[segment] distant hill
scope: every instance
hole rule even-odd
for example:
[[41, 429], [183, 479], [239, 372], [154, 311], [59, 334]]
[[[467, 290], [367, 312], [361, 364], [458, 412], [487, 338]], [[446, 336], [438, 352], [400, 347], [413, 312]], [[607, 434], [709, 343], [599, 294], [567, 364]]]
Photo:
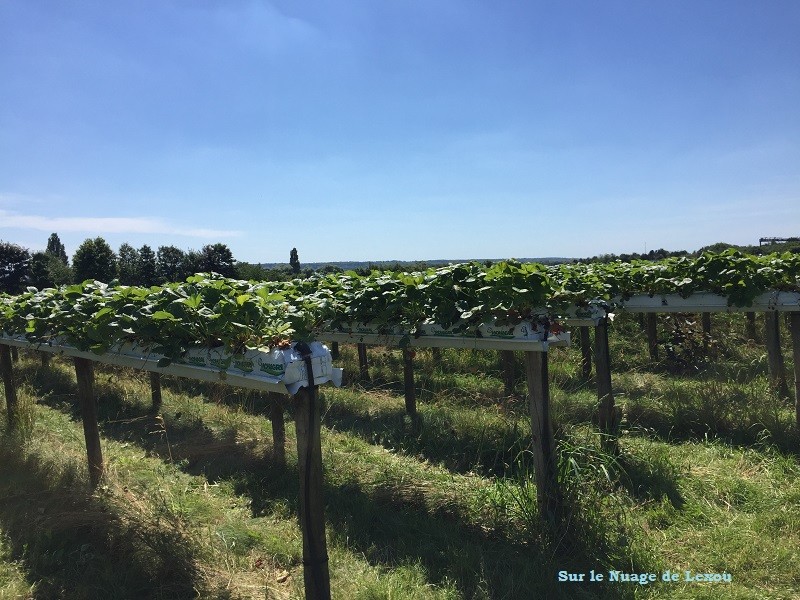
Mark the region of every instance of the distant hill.
[[[762, 254], [776, 252], [800, 252], [800, 242], [795, 238], [762, 238], [760, 245], [738, 245], [722, 242], [709, 245], [692, 252], [680, 251], [654, 250], [645, 254], [607, 254], [586, 258], [550, 257], [528, 258], [517, 258], [521, 262], [535, 262], [545, 264], [559, 264], [577, 261], [588, 262], [607, 262], [615, 260], [629, 261], [635, 259], [656, 260], [669, 256], [691, 255], [696, 256], [704, 251], [721, 252], [729, 248], [734, 248], [746, 253], [755, 254]], [[397, 268], [414, 270], [422, 265], [439, 266], [473, 261], [483, 263], [489, 260], [494, 263], [505, 259], [496, 258], [492, 259], [436, 259], [416, 261], [391, 260], [381, 261], [341, 261], [300, 263], [302, 269], [320, 270], [327, 266], [332, 266], [344, 270], [366, 269], [370, 267], [392, 269]], [[266, 269], [288, 269], [290, 264], [286, 263], [261, 263], [260, 266]], [[777, 239], [779, 243], [763, 243]]]
[[[301, 267], [316, 270], [329, 266], [333, 266], [345, 270], [365, 269], [370, 267], [377, 268], [393, 268], [398, 265], [402, 268], [415, 267], [423, 263], [429, 266], [441, 266], [474, 261], [483, 263], [489, 260], [494, 263], [506, 259], [435, 259], [433, 260], [411, 261], [394, 260], [382, 261], [342, 261], [320, 262], [301, 262]], [[524, 258], [516, 259], [522, 262], [536, 262], [544, 264], [557, 264], [571, 261], [574, 259], [562, 257], [546, 257], [542, 258]], [[288, 267], [288, 263], [260, 263], [261, 268], [270, 269]]]

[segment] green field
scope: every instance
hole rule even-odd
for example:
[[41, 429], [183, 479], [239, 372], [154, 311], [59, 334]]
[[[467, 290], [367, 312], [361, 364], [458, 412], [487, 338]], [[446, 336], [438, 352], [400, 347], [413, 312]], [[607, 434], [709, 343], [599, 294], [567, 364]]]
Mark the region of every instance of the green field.
[[[624, 412], [619, 456], [602, 452], [593, 423], [596, 401], [593, 382], [581, 379], [578, 347], [550, 352], [551, 391], [559, 452], [559, 476], [566, 492], [569, 518], [564, 529], [552, 530], [542, 524], [537, 511], [524, 380], [518, 379], [514, 397], [504, 397], [498, 353], [446, 349], [437, 361], [427, 349], [415, 354], [420, 420], [414, 423], [404, 413], [401, 351], [370, 348], [371, 382], [357, 382], [356, 348], [344, 347], [341, 360], [350, 381], [344, 388], [321, 388], [324, 405], [323, 450], [332, 592], [335, 598], [695, 598], [800, 598], [800, 443], [793, 421], [793, 401], [770, 389], [764, 347], [744, 338], [744, 315], [714, 315], [714, 341], [706, 351], [693, 325], [682, 323], [683, 340], [670, 348], [682, 359], [651, 363], [636, 315], [621, 315], [611, 329], [611, 350], [616, 400]], [[296, 515], [298, 484], [292, 420], [287, 416], [287, 466], [273, 461], [268, 401], [259, 394], [164, 377], [164, 406], [160, 418], [149, 416], [149, 380], [145, 374], [97, 365], [96, 382], [107, 477], [96, 493], [90, 496], [72, 363], [56, 358], [45, 370], [36, 355], [22, 352], [16, 368], [23, 419], [21, 432], [0, 434], [0, 598], [301, 598], [303, 589], [301, 540]], [[608, 582], [610, 570], [632, 575], [656, 573], [656, 583]], [[685, 572], [730, 574], [731, 582], [685, 582]], [[558, 572], [585, 573], [583, 582], [558, 582]], [[666, 569], [679, 574], [678, 582], [659, 582]], [[673, 339], [662, 326], [662, 358]], [[605, 581], [587, 582], [591, 570], [604, 575]], [[791, 352], [783, 350], [791, 374]]]

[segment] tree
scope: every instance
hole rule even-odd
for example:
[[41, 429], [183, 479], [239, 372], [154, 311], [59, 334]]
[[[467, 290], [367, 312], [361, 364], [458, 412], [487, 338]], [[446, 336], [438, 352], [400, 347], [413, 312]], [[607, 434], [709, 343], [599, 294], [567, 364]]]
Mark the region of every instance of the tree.
[[204, 271], [202, 257], [201, 253], [195, 250], [189, 250], [185, 256], [184, 270], [185, 276], [192, 275]]
[[168, 283], [182, 281], [189, 275], [186, 254], [180, 249], [174, 246], [159, 246], [156, 256], [156, 265], [157, 279], [158, 283]]
[[61, 241], [57, 233], [52, 233], [48, 239], [45, 253], [62, 261], [64, 265], [68, 265], [68, 257], [64, 245]]
[[268, 270], [263, 267], [259, 264], [254, 264], [245, 262], [237, 261], [236, 266], [236, 278], [238, 279], [256, 281], [267, 281], [269, 275]]
[[713, 244], [702, 247], [694, 253], [698, 255], [703, 252], [709, 252], [720, 253], [731, 248], [740, 249], [742, 248], [726, 242], [718, 242]]
[[29, 250], [13, 243], [0, 241], [0, 292], [5, 292], [13, 294], [21, 292], [27, 280], [29, 273], [30, 254]]
[[109, 282], [117, 277], [117, 258], [110, 246], [101, 236], [94, 239], [87, 238], [78, 248], [73, 257], [73, 268], [75, 281], [79, 283], [89, 279], [96, 279], [103, 282]]
[[37, 252], [32, 255], [30, 263], [30, 273], [29, 278], [30, 284], [40, 289], [68, 284], [73, 280], [72, 269], [62, 261], [61, 257], [50, 254], [46, 252]]
[[298, 253], [296, 248], [293, 248], [290, 253], [290, 259], [289, 263], [293, 273], [297, 275], [300, 271], [300, 263]]
[[117, 272], [120, 283], [124, 285], [138, 285], [140, 280], [139, 267], [139, 262], [140, 258], [139, 253], [134, 247], [127, 243], [123, 243], [120, 247], [117, 259]]
[[157, 281], [157, 266], [156, 255], [150, 247], [145, 244], [139, 250], [139, 256], [137, 268], [138, 274], [138, 284], [147, 287], [156, 285]]
[[290, 281], [293, 277], [293, 273], [288, 265], [268, 269], [258, 264], [254, 264], [236, 261], [236, 278], [240, 279], [260, 281]]
[[215, 272], [227, 277], [236, 277], [235, 260], [231, 251], [226, 244], [218, 243], [204, 246], [201, 251], [201, 267], [204, 272]]
[[324, 274], [339, 273], [343, 273], [344, 269], [335, 265], [328, 264], [317, 271]]

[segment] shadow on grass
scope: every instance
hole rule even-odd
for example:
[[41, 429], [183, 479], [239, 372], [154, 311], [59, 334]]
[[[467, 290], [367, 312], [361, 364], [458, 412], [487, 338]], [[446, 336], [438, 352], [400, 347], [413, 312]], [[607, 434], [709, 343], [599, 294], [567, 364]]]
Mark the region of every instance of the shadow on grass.
[[[632, 591], [593, 584], [590, 588], [573, 583], [568, 586], [557, 583], [557, 572], [561, 570], [584, 572], [599, 565], [614, 567], [632, 562], [622, 542], [599, 546], [595, 542], [606, 535], [583, 537], [577, 529], [555, 533], [540, 524], [533, 513], [525, 537], [516, 531], [485, 530], [460, 518], [458, 506], [432, 509], [425, 501], [425, 494], [419, 482], [373, 486], [353, 481], [339, 485], [327, 484], [325, 489], [328, 525], [331, 535], [373, 564], [388, 567], [410, 564], [422, 564], [434, 584], [454, 583], [465, 597], [512, 598], [613, 598], [632, 597]], [[103, 434], [116, 439], [134, 442], [166, 461], [178, 460], [184, 470], [211, 478], [233, 481], [235, 492], [251, 497], [254, 515], [262, 514], [277, 502], [298, 503], [298, 476], [291, 469], [273, 464], [254, 448], [235, 443], [235, 433], [216, 433], [199, 418], [188, 424], [168, 418], [169, 445], [164, 436], [153, 435], [152, 418], [148, 419], [146, 406], [129, 404], [113, 386], [101, 383], [97, 388], [101, 419], [112, 415], [115, 421], [102, 423]], [[64, 380], [50, 378], [50, 391], [57, 395], [74, 393], [74, 383]], [[113, 564], [115, 547], [101, 547], [98, 552]], [[431, 428], [431, 441], [440, 434], [452, 445], [451, 433]], [[32, 490], [45, 488], [43, 478], [35, 477], [30, 486]], [[566, 509], [576, 515], [582, 508], [577, 504]], [[528, 435], [521, 434], [514, 437], [527, 445]], [[177, 556], [188, 546], [177, 541]], [[488, 452], [498, 452], [487, 439]], [[368, 427], [361, 423], [362, 434], [366, 435]], [[77, 408], [69, 407], [73, 414], [77, 417]], [[638, 570], [646, 567], [633, 561]], [[64, 409], [63, 401], [56, 408]]]
[[628, 491], [633, 497], [642, 500], [666, 498], [674, 508], [681, 509], [685, 502], [678, 485], [681, 476], [666, 456], [649, 457], [645, 460], [623, 453], [617, 460], [622, 471], [620, 475], [620, 485]]
[[[506, 399], [498, 353], [490, 351], [443, 349], [441, 361], [431, 359], [430, 349], [414, 349], [417, 354], [413, 361], [416, 398], [422, 402], [444, 396], [458, 403], [460, 397], [468, 397], [471, 404], [492, 404]], [[402, 354], [396, 349], [375, 348], [370, 352], [369, 378], [360, 378], [355, 358], [348, 360], [350, 354], [343, 354], [343, 358], [336, 363], [343, 365], [345, 370], [345, 385], [358, 385], [366, 390], [378, 390], [389, 391], [401, 397], [404, 393], [403, 375], [404, 369]], [[515, 370], [515, 388], [521, 392], [524, 387], [524, 370], [519, 360]], [[457, 351], [470, 356], [472, 361], [468, 365], [458, 359]]]
[[626, 590], [598, 587], [566, 586], [557, 582], [557, 571], [585, 572], [598, 565], [615, 563], [614, 559], [604, 554], [605, 549], [592, 548], [584, 539], [571, 539], [568, 548], [558, 543], [563, 540], [558, 534], [541, 529], [529, 536], [525, 543], [514, 543], [465, 527], [446, 514], [434, 515], [428, 514], [412, 500], [397, 490], [379, 490], [368, 493], [354, 485], [347, 485], [328, 492], [328, 512], [330, 526], [337, 536], [356, 548], [373, 564], [394, 565], [420, 562], [434, 582], [454, 581], [465, 598], [565, 598], [626, 597]]
[[423, 456], [431, 462], [443, 465], [450, 470], [457, 473], [477, 472], [487, 476], [509, 476], [513, 474], [516, 458], [530, 445], [530, 431], [526, 423], [521, 428], [516, 420], [507, 422], [508, 427], [488, 427], [475, 426], [468, 429], [451, 421], [446, 411], [442, 411], [433, 406], [423, 407], [413, 421], [402, 409], [385, 411], [378, 415], [372, 415], [355, 411], [340, 403], [334, 403], [328, 407], [323, 417], [323, 423], [329, 428], [355, 435], [369, 443], [381, 445], [387, 449], [411, 456]]
[[85, 598], [194, 598], [203, 587], [190, 546], [175, 532], [118, 510], [101, 496], [89, 496], [84, 473], [74, 467], [54, 463], [34, 453], [27, 454], [9, 438], [0, 442], [0, 526], [10, 540], [13, 556], [21, 561], [29, 583], [35, 586], [33, 596], [38, 599]]
[[[235, 439], [235, 431], [227, 430], [221, 434], [212, 432], [201, 420], [190, 415], [173, 414], [168, 420], [169, 425], [166, 429], [164, 418], [153, 415], [148, 402], [132, 403], [113, 383], [120, 368], [98, 365], [95, 370], [95, 393], [97, 404], [98, 423], [102, 434], [119, 441], [133, 441], [147, 450], [152, 450], [174, 461], [188, 461], [183, 445], [190, 441], [191, 452], [200, 455], [228, 455], [233, 460], [241, 458], [252, 444], [243, 443]], [[29, 363], [20, 366], [16, 371], [19, 380], [27, 383], [40, 395], [39, 403], [68, 413], [74, 420], [81, 421], [81, 413], [77, 398], [77, 386], [72, 376], [60, 369], [43, 369]], [[263, 406], [255, 412], [267, 411], [269, 407], [267, 399], [263, 399]], [[182, 383], [169, 382], [179, 389]], [[130, 376], [131, 372], [127, 371], [125, 376]]]
[[[574, 535], [575, 531], [552, 531], [535, 519], [524, 535], [521, 531], [490, 531], [460, 519], [457, 506], [430, 507], [422, 483], [369, 485], [354, 481], [337, 484], [326, 483], [325, 492], [327, 528], [331, 537], [372, 564], [384, 568], [420, 564], [425, 570], [429, 582], [436, 584], [455, 584], [464, 598], [633, 598], [632, 590], [602, 585], [560, 584], [557, 580], [558, 571], [586, 572], [603, 564], [615, 569], [620, 564], [634, 564], [637, 569], [648, 569], [641, 561], [627, 555], [628, 548], [622, 543], [608, 545], [605, 533], [585, 538]], [[237, 493], [249, 496], [256, 515], [269, 511], [271, 505], [288, 500], [294, 506], [298, 501], [297, 473], [268, 463], [260, 473], [249, 471], [235, 474]], [[581, 509], [567, 502], [567, 513]]]
[[669, 406], [656, 408], [637, 402], [628, 404], [627, 419], [631, 427], [651, 437], [667, 442], [709, 440], [718, 440], [735, 447], [750, 448], [754, 446], [769, 446], [787, 455], [800, 456], [800, 435], [790, 417], [782, 414], [780, 410], [770, 410], [765, 407], [749, 407], [741, 411], [706, 403], [677, 402]]

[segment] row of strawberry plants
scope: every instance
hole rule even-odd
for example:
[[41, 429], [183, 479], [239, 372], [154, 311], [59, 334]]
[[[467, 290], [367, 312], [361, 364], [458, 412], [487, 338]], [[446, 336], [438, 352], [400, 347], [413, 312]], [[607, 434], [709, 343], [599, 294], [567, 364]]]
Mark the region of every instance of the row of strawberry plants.
[[409, 273], [375, 272], [363, 277], [352, 272], [323, 275], [286, 282], [243, 282], [211, 274], [190, 276], [185, 282], [150, 288], [118, 286], [91, 281], [58, 289], [37, 290], [32, 288], [19, 296], [0, 296], [0, 329], [9, 334], [24, 334], [31, 342], [45, 342], [56, 336], [79, 348], [101, 354], [120, 342], [136, 342], [173, 359], [192, 347], [224, 347], [233, 354], [248, 348], [280, 345], [291, 339], [308, 339], [323, 330], [335, 330], [350, 323], [367, 323], [417, 336], [421, 324], [432, 323], [462, 331], [476, 330], [478, 325], [492, 321], [509, 324], [566, 314], [567, 309], [639, 294], [679, 294], [685, 297], [697, 292], [711, 292], [727, 296], [730, 304], [746, 306], [759, 294], [771, 289], [800, 291], [800, 256], [791, 254], [754, 257], [731, 251], [719, 254], [706, 254], [693, 259], [683, 257], [656, 262], [560, 265], [551, 267], [505, 260], [489, 267], [474, 262]]
[[309, 316], [278, 294], [271, 294], [268, 288], [256, 286], [247, 282], [199, 274], [188, 278], [186, 282], [148, 288], [109, 285], [101, 282], [90, 281], [57, 289], [30, 290], [15, 297], [5, 296], [0, 304], [0, 326], [7, 334], [24, 334], [29, 342], [46, 343], [56, 337], [84, 351], [102, 354], [119, 343], [132, 342], [148, 347], [153, 351], [173, 359], [194, 347], [223, 347], [234, 354], [248, 348], [280, 345], [293, 337], [308, 338], [311, 330]]
[[751, 305], [755, 297], [769, 290], [800, 291], [800, 255], [789, 253], [760, 256], [745, 255], [733, 249], [720, 253], [704, 253], [697, 257], [675, 257], [656, 262], [638, 261], [627, 263], [566, 264], [553, 267], [550, 274], [559, 282], [558, 294], [577, 304], [594, 299], [627, 299], [634, 295], [677, 294], [685, 298], [700, 292], [708, 292], [726, 296], [731, 306], [745, 307]]

